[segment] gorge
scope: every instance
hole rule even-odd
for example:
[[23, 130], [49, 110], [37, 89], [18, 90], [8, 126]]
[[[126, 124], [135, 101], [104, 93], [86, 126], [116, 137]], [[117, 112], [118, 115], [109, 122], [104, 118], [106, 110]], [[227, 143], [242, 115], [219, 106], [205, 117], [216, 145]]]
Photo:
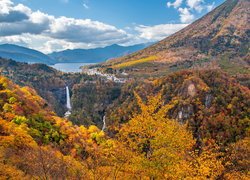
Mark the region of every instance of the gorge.
[[[250, 0], [227, 0], [206, 15], [177, 32], [165, 38], [169, 30], [170, 24], [139, 26], [132, 31], [131, 27], [119, 28], [96, 21], [53, 16], [27, 8], [20, 3], [35, 3], [31, 1], [23, 1], [16, 5], [13, 0], [0, 1], [0, 42], [3, 35], [1, 30], [14, 24], [15, 29], [25, 31], [25, 23], [29, 25], [28, 33], [23, 33], [20, 39], [15, 36], [4, 38], [8, 40], [23, 41], [32, 36], [44, 41], [38, 43], [35, 38], [30, 41], [34, 45], [40, 44], [42, 50], [51, 51], [56, 48], [63, 51], [51, 54], [47, 57], [37, 51], [11, 45], [0, 45], [0, 56], [8, 50], [6, 57], [21, 57], [15, 60], [0, 57], [0, 179], [22, 179], [26, 180], [38, 179], [55, 180], [59, 179], [114, 180], [162, 180], [192, 180], [250, 180], [250, 63], [249, 58], [250, 22]], [[92, 0], [80, 8], [88, 16], [99, 4], [104, 16], [109, 11], [112, 18], [104, 20], [111, 22], [114, 17], [120, 21], [125, 20], [118, 15], [125, 12], [126, 18], [145, 16], [145, 20], [160, 20], [158, 12], [162, 10], [166, 21], [166, 3], [161, 0], [148, 1], [144, 3], [131, 0], [116, 0], [102, 1]], [[125, 43], [129, 40], [140, 42], [141, 35], [150, 38], [156, 35], [164, 39], [141, 50], [134, 46], [132, 55], [126, 48], [117, 45], [89, 50], [80, 49], [70, 50], [63, 50], [67, 48], [80, 48], [105, 45], [107, 41], [112, 44], [117, 40], [121, 43]], [[210, 5], [207, 0], [190, 1], [168, 0], [167, 6], [178, 13], [182, 18], [184, 13], [195, 16], [198, 11], [207, 11], [207, 6], [202, 9], [199, 5]], [[71, 63], [90, 59], [85, 55], [89, 53], [99, 63], [99, 57], [106, 59], [113, 57], [105, 62], [79, 68]], [[53, 64], [50, 60], [52, 56], [59, 61], [69, 63], [54, 67], [40, 63], [30, 64], [22, 61], [35, 55], [38, 63], [44, 58], [44, 63]], [[63, 1], [61, 6], [65, 7], [68, 13], [77, 13], [78, 1]], [[136, 12], [134, 17], [126, 8], [135, 8]], [[56, 1], [41, 1], [42, 4], [59, 3]], [[123, 5], [121, 10], [112, 4]], [[19, 54], [9, 50], [23, 50]], [[40, 28], [33, 29], [38, 23]], [[58, 6], [51, 6], [53, 11]], [[147, 13], [140, 13], [147, 8]], [[173, 28], [179, 24], [171, 24]], [[18, 15], [20, 19], [13, 19]], [[66, 71], [63, 66], [69, 67]], [[12, 27], [9, 32], [13, 32]]]

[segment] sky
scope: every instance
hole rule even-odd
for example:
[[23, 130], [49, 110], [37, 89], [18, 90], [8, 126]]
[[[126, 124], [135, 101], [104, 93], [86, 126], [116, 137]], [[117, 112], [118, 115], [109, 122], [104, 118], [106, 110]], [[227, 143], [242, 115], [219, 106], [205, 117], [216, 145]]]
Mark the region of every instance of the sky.
[[224, 2], [224, 0], [0, 0], [0, 44], [7, 43], [15, 44], [35, 49], [47, 53], [69, 49], [74, 49], [79, 48], [86, 49], [99, 47], [103, 47], [114, 44], [124, 45], [125, 46], [143, 43], [154, 42], [161, 40], [176, 32], [209, 12], [216, 7]]

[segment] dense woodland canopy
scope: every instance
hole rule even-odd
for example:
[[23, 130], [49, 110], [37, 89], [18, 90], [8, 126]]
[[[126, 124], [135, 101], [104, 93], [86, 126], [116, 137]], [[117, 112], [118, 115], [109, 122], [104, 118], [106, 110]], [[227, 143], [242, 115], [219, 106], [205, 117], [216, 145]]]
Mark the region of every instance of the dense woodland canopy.
[[[247, 179], [249, 175], [249, 127], [242, 122], [236, 124], [237, 128], [232, 130], [243, 133], [236, 139], [229, 139], [226, 144], [218, 143], [216, 137], [210, 136], [202, 137], [202, 147], [196, 148], [197, 140], [190, 129], [188, 123], [181, 123], [171, 118], [168, 114], [179, 102], [179, 98], [174, 98], [168, 103], [164, 103], [162, 91], [153, 96], [148, 96], [146, 100], [141, 99], [138, 93], [133, 92], [140, 111], [134, 111], [129, 122], [120, 126], [113, 138], [109, 138], [106, 133], [93, 126], [86, 127], [74, 125], [67, 120], [58, 117], [49, 108], [44, 100], [37, 95], [35, 91], [28, 87], [19, 87], [6, 78], [0, 77], [0, 95], [1, 99], [0, 106], [0, 137], [0, 162], [1, 166], [0, 175], [2, 179], [28, 179], [32, 178], [53, 179], [62, 178], [75, 179], [79, 178], [90, 179], [178, 179], [214, 179], [218, 178], [231, 179]], [[217, 123], [221, 124], [225, 120], [230, 123], [230, 118], [221, 114], [220, 118], [213, 118], [209, 127]], [[209, 128], [204, 127], [201, 131], [209, 134]], [[249, 123], [248, 114], [244, 115], [245, 121]], [[231, 138], [229, 133], [224, 139]], [[229, 109], [234, 105], [227, 104]], [[226, 133], [227, 129], [219, 131]]]
[[[63, 73], [43, 64], [28, 64], [0, 58], [0, 179], [85, 179], [89, 180], [112, 179], [160, 179], [178, 180], [183, 179], [190, 179], [204, 180], [209, 179], [246, 180], [250, 179], [250, 108], [249, 29], [249, 0], [228, 0], [207, 15], [175, 34], [139, 52], [90, 67], [95, 68], [100, 72], [110, 73], [119, 78], [125, 78], [125, 83], [119, 83], [97, 75], [87, 75], [83, 73]], [[69, 86], [72, 105], [71, 115], [65, 119], [63, 115], [67, 111], [65, 86]], [[102, 130], [103, 123], [104, 116], [106, 127]]]

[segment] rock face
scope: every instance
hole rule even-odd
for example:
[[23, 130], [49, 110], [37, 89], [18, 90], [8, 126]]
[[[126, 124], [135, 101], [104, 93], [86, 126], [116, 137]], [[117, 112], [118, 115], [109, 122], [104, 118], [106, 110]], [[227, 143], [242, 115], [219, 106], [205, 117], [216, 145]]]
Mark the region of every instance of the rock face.
[[190, 84], [188, 87], [188, 94], [192, 97], [194, 97], [196, 94], [196, 89], [194, 84]]
[[[177, 66], [183, 68], [181, 64], [186, 67], [185, 62], [187, 62], [192, 65], [195, 62], [207, 59], [210, 61], [219, 59], [226, 54], [232, 59], [237, 59], [237, 61], [246, 60], [249, 55], [250, 27], [250, 0], [227, 0], [227, 1], [203, 17], [187, 27], [171, 36], [145, 49], [131, 55], [116, 59], [106, 64], [107, 66], [131, 61], [151, 56], [156, 56], [157, 58], [155, 61], [151, 62], [153, 67], [156, 69], [166, 68], [165, 64], [169, 64], [173, 67]], [[147, 66], [149, 66], [149, 62]]]
[[67, 110], [66, 105], [65, 107], [66, 103], [66, 96], [65, 87], [63, 86], [61, 87], [57, 87], [50, 90], [51, 92], [51, 96], [49, 97], [45, 97], [48, 102], [53, 106], [55, 111], [61, 116], [63, 116], [63, 115]]
[[184, 123], [185, 121], [186, 120], [192, 116], [194, 112], [193, 110], [193, 106], [191, 105], [187, 105], [180, 107], [178, 113], [176, 120], [177, 118], [179, 122]]
[[212, 95], [211, 94], [207, 94], [205, 97], [205, 103], [204, 103], [206, 108], [209, 108], [211, 106], [212, 100]]

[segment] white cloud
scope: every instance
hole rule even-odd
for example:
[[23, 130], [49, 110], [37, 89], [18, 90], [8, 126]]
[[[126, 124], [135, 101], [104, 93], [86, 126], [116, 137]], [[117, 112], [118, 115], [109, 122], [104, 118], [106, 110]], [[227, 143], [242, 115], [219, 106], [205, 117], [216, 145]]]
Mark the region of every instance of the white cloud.
[[0, 0], [0, 22], [14, 22], [21, 21], [27, 19], [28, 19], [28, 14], [31, 12], [29, 8], [26, 7], [21, 4], [16, 5], [18, 6], [13, 6], [13, 3], [9, 0]]
[[35, 24], [50, 24], [52, 20], [53, 22], [54, 18], [54, 17], [47, 14], [43, 13], [39, 11], [35, 11], [37, 12], [32, 12], [30, 15], [30, 21]]
[[0, 3], [0, 8], [1, 6], [0, 10], [0, 14], [8, 14], [10, 9], [10, 7], [14, 4], [10, 1], [12, 0], [1, 0]]
[[[124, 43], [129, 40], [130, 35], [123, 30], [107, 24], [101, 22], [95, 21], [88, 19], [76, 19], [72, 18], [62, 17], [57, 18], [51, 15], [46, 14], [40, 11], [33, 11], [29, 8], [21, 4], [15, 5], [9, 0], [0, 0], [1, 5], [0, 18], [0, 35], [1, 41], [10, 42], [8, 41], [24, 43], [20, 41], [22, 40], [24, 41], [28, 39], [31, 41], [42, 42], [46, 47], [43, 51], [47, 51], [54, 50], [53, 46], [54, 47], [58, 47], [57, 42], [63, 43], [63, 47], [74, 47], [79, 46], [88, 47], [103, 46], [112, 44], [117, 43]], [[24, 36], [27, 38], [20, 38], [17, 36]]]
[[54, 38], [67, 40], [71, 42], [98, 43], [102, 42], [103, 41], [113, 41], [117, 43], [121, 43], [119, 42], [127, 39], [127, 34], [124, 30], [118, 29], [116, 27], [102, 23], [97, 21], [93, 21], [89, 19], [83, 19], [85, 20], [63, 17], [59, 17], [61, 18], [54, 19], [50, 26], [50, 32], [46, 33], [50, 36]]
[[10, 1], [8, 0], [1, 0], [0, 2], [0, 6], [4, 7], [2, 8], [0, 14], [0, 27], [1, 31], [0, 32], [0, 36], [4, 36], [17, 35], [24, 33], [29, 33], [38, 34], [44, 31], [48, 26], [49, 22], [41, 22], [35, 21], [37, 12], [31, 12], [33, 11], [29, 8], [21, 4], [15, 5]]
[[0, 37], [0, 42], [1, 44], [5, 43], [16, 44], [23, 46], [27, 46], [30, 42], [31, 43], [30, 39], [23, 36], [15, 35], [14, 36], [10, 36]]
[[22, 34], [26, 33], [35, 34], [40, 34], [47, 30], [50, 26], [51, 21], [55, 18], [39, 11], [32, 12], [29, 8], [19, 4], [19, 5], [11, 7], [9, 7], [8, 14], [2, 15], [0, 13], [0, 19], [3, 21], [0, 21], [0, 27], [1, 31], [0, 32], [0, 36], [23, 35]]
[[206, 6], [206, 8], [208, 12], [212, 11], [215, 7], [215, 2], [213, 2], [213, 3]]
[[201, 11], [206, 11], [208, 12], [212, 10], [215, 6], [215, 2], [213, 2], [210, 4], [205, 2], [205, 0], [187, 0], [186, 3], [187, 1], [187, 6], [188, 6], [190, 10], [194, 10], [199, 13], [203, 12]]
[[139, 37], [150, 41], [156, 41], [161, 40], [178, 31], [183, 28], [187, 26], [189, 24], [159, 24], [161, 25], [151, 26], [145, 26], [141, 25], [137, 27], [136, 28], [136, 29], [139, 33]]
[[180, 21], [183, 23], [188, 23], [192, 22], [195, 18], [195, 16], [191, 13], [190, 12], [188, 8], [179, 8], [178, 10], [180, 13]]
[[90, 45], [82, 43], [74, 43], [68, 42], [64, 40], [50, 38], [50, 37], [42, 35], [23, 34], [21, 35], [17, 35], [0, 37], [0, 44], [6, 43], [15, 44], [28, 47], [46, 53], [50, 53], [54, 51], [58, 51], [66, 49], [83, 48], [87, 48], [91, 47]]
[[[40, 11], [33, 11], [28, 7], [21, 4], [16, 5], [10, 0], [0, 0], [0, 43], [12, 43], [39, 50], [45, 53], [67, 49], [82, 48], [91, 48], [102, 47], [114, 44], [129, 45], [140, 43], [156, 41], [160, 40], [168, 36], [186, 26], [188, 24], [164, 24], [152, 26], [135, 25], [124, 29], [120, 29], [114, 26], [97, 21], [95, 21], [88, 19], [79, 19], [64, 17], [56, 17]], [[178, 2], [175, 1], [173, 6], [178, 6]], [[187, 22], [191, 18], [187, 18], [182, 22]], [[84, 0], [84, 4], [89, 2]], [[184, 9], [182, 14], [185, 14]]]
[[28, 15], [32, 13], [32, 10], [26, 6], [23, 5], [23, 4], [19, 4], [17, 5], [12, 7], [13, 10], [15, 11], [19, 11], [24, 13]]
[[167, 2], [167, 6], [169, 7], [174, 6], [172, 7], [176, 8], [180, 7], [183, 2], [183, 0], [175, 0], [173, 3], [169, 2]]
[[193, 9], [199, 12], [201, 12], [204, 8], [203, 3], [204, 5], [204, 0], [187, 0], [187, 6], [191, 8], [189, 9]]
[[89, 6], [85, 3], [83, 3], [83, 7], [86, 9], [89, 9]]
[[215, 6], [215, 2], [212, 2], [211, 4], [204, 2], [207, 0], [176, 0], [172, 3], [168, 1], [167, 4], [168, 8], [173, 7], [178, 10], [178, 11], [180, 14], [180, 21], [183, 23], [189, 23], [196, 19], [196, 15], [203, 13], [206, 11], [207, 12], [211, 11], [214, 7]]

